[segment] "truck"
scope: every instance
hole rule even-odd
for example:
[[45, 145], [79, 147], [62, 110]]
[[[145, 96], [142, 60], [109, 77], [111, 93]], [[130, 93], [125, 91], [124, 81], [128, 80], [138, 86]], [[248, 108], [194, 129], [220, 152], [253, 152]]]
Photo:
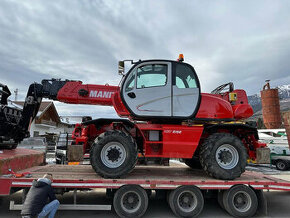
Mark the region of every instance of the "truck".
[[83, 124], [94, 126], [89, 130], [94, 137], [90, 137], [90, 163], [96, 173], [106, 178], [119, 178], [127, 175], [134, 169], [139, 152], [146, 158], [177, 158], [184, 159], [187, 165], [194, 168], [197, 160], [208, 175], [218, 179], [231, 180], [240, 177], [245, 170], [247, 159], [257, 159], [259, 151], [265, 151], [265, 144], [258, 141], [257, 128], [242, 121], [253, 115], [253, 108], [249, 105], [245, 90], [235, 89], [233, 83], [227, 83], [218, 87], [210, 93], [201, 93], [201, 86], [195, 70], [191, 65], [184, 62], [184, 56], [180, 55], [178, 61], [168, 60], [140, 60], [136, 62], [130, 61], [133, 66], [125, 74], [125, 61], [120, 61], [118, 70], [122, 78], [119, 86], [84, 84], [80, 81], [53, 79], [31, 84], [28, 90], [23, 110], [19, 111], [8, 106], [6, 101], [8, 96], [7, 87], [2, 92], [0, 116], [0, 143], [5, 144], [12, 142], [12, 148], [23, 138], [29, 135], [29, 124], [35, 117], [42, 99], [46, 98], [72, 104], [88, 104], [113, 106], [116, 112], [121, 118], [117, 119], [102, 118], [88, 121]]
[[[111, 179], [107, 179], [95, 174], [94, 170], [88, 165], [44, 165], [25, 168], [17, 172], [9, 171], [0, 176], [0, 198], [10, 196], [10, 210], [21, 210], [22, 204], [13, 200], [12, 194], [21, 190], [24, 199], [34, 179], [40, 178], [47, 173], [53, 174], [53, 186], [57, 195], [69, 192], [73, 193], [72, 203], [68, 204], [61, 202], [59, 210], [110, 210], [113, 208], [119, 217], [142, 217], [147, 211], [149, 198], [158, 195], [162, 200], [167, 201], [173, 213], [178, 217], [197, 217], [202, 211], [207, 198], [216, 198], [220, 206], [232, 216], [239, 217], [251, 217], [258, 213], [261, 215], [267, 215], [267, 200], [264, 195], [264, 191], [271, 190], [290, 191], [290, 179], [283, 180], [276, 177], [256, 172], [247, 171], [238, 178], [234, 180], [225, 180], [215, 179], [206, 174], [203, 170], [193, 170], [185, 165], [172, 165], [168, 167], [160, 166], [138, 166], [125, 178]], [[81, 191], [87, 191], [95, 189], [94, 193], [96, 198], [105, 190], [109, 199], [106, 203], [98, 204], [86, 204], [78, 202], [78, 194]], [[0, 155], [0, 161], [15, 154], [12, 150], [4, 150]], [[32, 156], [32, 163], [36, 157]], [[19, 158], [15, 158], [15, 162], [19, 161]], [[29, 153], [28, 149], [25, 153]]]

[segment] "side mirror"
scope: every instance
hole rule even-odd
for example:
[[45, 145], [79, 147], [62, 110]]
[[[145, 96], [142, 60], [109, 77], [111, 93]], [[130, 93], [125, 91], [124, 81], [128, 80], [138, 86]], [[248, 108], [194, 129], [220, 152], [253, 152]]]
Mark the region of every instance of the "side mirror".
[[124, 66], [124, 61], [119, 61], [118, 66], [118, 74], [120, 75], [124, 75], [124, 70], [125, 64]]

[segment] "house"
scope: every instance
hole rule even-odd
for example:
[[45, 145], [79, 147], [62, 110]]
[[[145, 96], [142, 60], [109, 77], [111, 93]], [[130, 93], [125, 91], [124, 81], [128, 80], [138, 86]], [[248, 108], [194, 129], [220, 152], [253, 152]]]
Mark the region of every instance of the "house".
[[[61, 121], [60, 117], [54, 104], [53, 101], [47, 101], [41, 103], [39, 110], [36, 117], [31, 124], [29, 129], [31, 138], [32, 137], [42, 136], [44, 135], [51, 134], [70, 133], [73, 131], [74, 125], [72, 124], [66, 123]], [[24, 101], [15, 101], [12, 103], [21, 108], [24, 106]]]
[[75, 125], [77, 123], [81, 123], [83, 118], [83, 116], [60, 116], [61, 122], [69, 125]]

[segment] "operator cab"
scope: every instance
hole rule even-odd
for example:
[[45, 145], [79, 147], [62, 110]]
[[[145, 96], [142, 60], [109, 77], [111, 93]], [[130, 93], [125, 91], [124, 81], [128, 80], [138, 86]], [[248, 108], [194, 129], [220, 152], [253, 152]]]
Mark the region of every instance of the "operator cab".
[[[128, 72], [123, 80], [121, 87], [121, 97], [126, 107], [134, 117], [141, 118], [153, 118], [176, 119], [186, 119], [193, 118], [197, 112], [200, 104], [201, 95], [200, 92], [200, 84], [194, 68], [192, 66], [181, 61], [159, 60], [138, 61]], [[120, 67], [124, 69], [124, 64]]]

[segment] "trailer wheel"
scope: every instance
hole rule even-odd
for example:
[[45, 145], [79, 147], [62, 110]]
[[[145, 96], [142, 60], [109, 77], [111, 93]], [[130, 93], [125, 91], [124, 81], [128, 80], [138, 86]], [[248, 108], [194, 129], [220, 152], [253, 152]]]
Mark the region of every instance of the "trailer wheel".
[[137, 147], [132, 137], [128, 135], [123, 132], [114, 130], [115, 131], [109, 131], [102, 134], [97, 138], [91, 149], [90, 156], [90, 161], [93, 168], [97, 173], [106, 178], [118, 178], [129, 173], [131, 171], [132, 171], [137, 161]]
[[276, 163], [276, 169], [282, 171], [284, 171], [288, 169], [289, 167], [287, 162], [283, 160], [277, 160]]
[[218, 179], [229, 180], [235, 179], [241, 175], [245, 170], [246, 165], [247, 161], [247, 154], [246, 149], [241, 140], [237, 137], [231, 134], [227, 133], [214, 133], [207, 138], [201, 146], [200, 155], [200, 161], [203, 168], [207, 174]]
[[223, 202], [223, 198], [224, 192], [223, 190], [221, 191], [219, 191], [218, 194], [217, 199], [219, 204], [222, 209], [225, 209]]
[[141, 187], [137, 185], [126, 185], [121, 187], [121, 188], [117, 190], [114, 196], [113, 205], [116, 212], [120, 217], [140, 217], [146, 212], [148, 205], [148, 197], [146, 191]]
[[168, 201], [171, 208], [173, 212], [176, 216], [185, 217], [194, 217], [198, 216], [201, 212], [203, 208], [204, 204], [204, 200], [203, 196], [201, 192], [197, 187], [193, 186], [181, 186], [170, 193]]
[[173, 190], [169, 192], [167, 196], [167, 201], [173, 213], [176, 214], [176, 210], [175, 210], [173, 198], [174, 196], [174, 190]]
[[225, 208], [230, 215], [237, 217], [251, 217], [256, 213], [258, 206], [258, 202], [257, 197], [255, 193], [252, 189], [247, 186], [243, 185], [236, 185], [231, 188], [224, 193], [223, 199], [223, 203], [225, 207]]

